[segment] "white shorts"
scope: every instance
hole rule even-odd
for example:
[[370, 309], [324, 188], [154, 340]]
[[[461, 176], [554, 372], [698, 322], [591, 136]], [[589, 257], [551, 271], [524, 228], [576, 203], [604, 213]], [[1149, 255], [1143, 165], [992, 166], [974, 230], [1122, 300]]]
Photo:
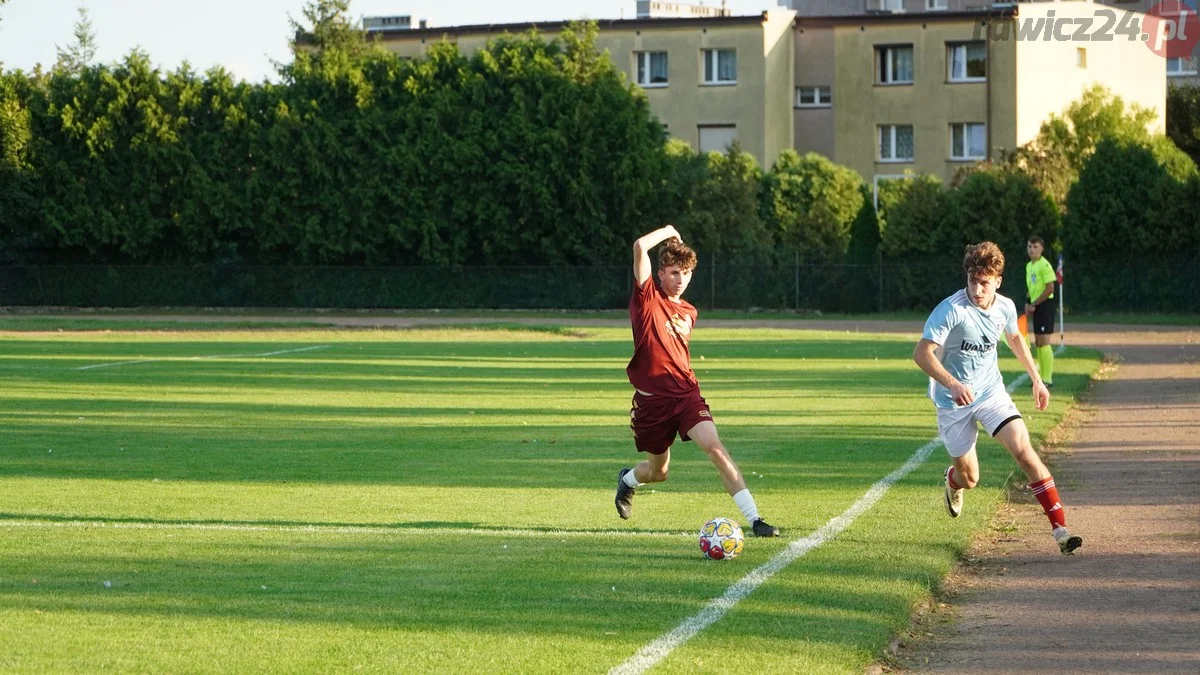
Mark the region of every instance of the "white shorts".
[[1002, 390], [982, 400], [978, 400], [969, 406], [953, 409], [937, 408], [937, 416], [939, 431], [949, 454], [956, 458], [965, 456], [975, 447], [978, 433], [978, 424], [982, 424], [991, 436], [995, 436], [1001, 429], [1014, 420], [1021, 419], [1021, 415], [1007, 392]]

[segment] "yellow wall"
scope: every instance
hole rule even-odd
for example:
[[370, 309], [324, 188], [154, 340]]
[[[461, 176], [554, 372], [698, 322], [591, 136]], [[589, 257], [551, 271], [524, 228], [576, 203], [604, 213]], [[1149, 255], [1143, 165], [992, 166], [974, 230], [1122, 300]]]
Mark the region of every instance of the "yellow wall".
[[776, 10], [768, 13], [763, 29], [765, 66], [764, 101], [764, 119], [765, 145], [763, 154], [758, 161], [765, 167], [772, 165], [780, 152], [794, 147], [793, 106], [795, 98], [794, 89], [791, 85], [795, 80], [795, 31], [793, 25], [795, 11]]
[[[653, 111], [668, 128], [669, 134], [699, 148], [699, 125], [736, 124], [738, 138], [744, 150], [754, 154], [761, 162], [766, 150], [763, 105], [765, 82], [765, 60], [763, 56], [763, 31], [759, 25], [715, 29], [685, 28], [646, 29], [634, 32], [603, 31], [597, 40], [598, 48], [607, 50], [616, 64], [625, 72], [630, 83], [636, 79], [634, 51], [668, 51], [669, 84], [665, 87], [649, 88], [645, 90]], [[702, 49], [735, 48], [737, 56], [737, 85], [703, 85]]]
[[[795, 39], [795, 76], [792, 96], [795, 103], [795, 87], [833, 86], [835, 81], [836, 55], [834, 47], [834, 29], [830, 27], [797, 28]], [[841, 99], [837, 90], [832, 88], [833, 107], [819, 108], [793, 108], [795, 148], [802, 153], [816, 152], [830, 158], [836, 158], [835, 109], [844, 103], [849, 111], [854, 111], [854, 97], [846, 91]]]
[[991, 85], [991, 109], [993, 122], [990, 135], [991, 155], [998, 156], [1007, 150], [1012, 150], [1018, 145], [1017, 118], [1017, 94], [1018, 80], [1026, 75], [1019, 71], [1016, 56], [1016, 48], [1015, 43], [995, 40], [989, 40], [989, 77]]
[[[994, 136], [992, 146], [1012, 135], [1011, 114], [1002, 102], [1011, 98], [1011, 75], [1005, 72], [1004, 50], [992, 50], [990, 74], [992, 114], [988, 117], [988, 82], [950, 83], [947, 77], [947, 43], [973, 40], [975, 29], [974, 20], [913, 22], [885, 22], [844, 23], [834, 26], [834, 61], [837, 65], [833, 88], [836, 161], [859, 171], [869, 183], [875, 175], [927, 173], [949, 180], [958, 169], [971, 162], [950, 161], [950, 123], [986, 123]], [[875, 46], [907, 44], [913, 47], [913, 84], [876, 85]], [[885, 124], [913, 125], [914, 155], [912, 162], [883, 162], [878, 160], [877, 126]]]
[[[1086, 42], [1037, 39], [1016, 40], [1016, 30], [1010, 30], [1008, 43], [1014, 46], [1017, 68], [1020, 76], [1016, 91], [1017, 113], [1016, 143], [1021, 144], [1035, 139], [1042, 123], [1052, 114], [1062, 115], [1070, 104], [1078, 99], [1083, 92], [1095, 84], [1101, 84], [1122, 98], [1124, 102], [1155, 110], [1158, 117], [1152, 130], [1159, 133], [1164, 131], [1166, 86], [1164, 59], [1155, 54], [1141, 41], [1128, 41], [1124, 35], [1113, 34], [1113, 40], [1105, 42]], [[1019, 21], [1046, 19], [1052, 9], [1056, 18], [1096, 18], [1096, 11], [1105, 8], [1092, 2], [1079, 1], [1068, 3], [1038, 3], [1020, 6]], [[1078, 48], [1086, 49], [1087, 66], [1083, 69], [1077, 66]], [[1106, 19], [1099, 17], [1089, 31], [1094, 33]], [[1060, 35], [1072, 34], [1077, 27], [1060, 29]]]

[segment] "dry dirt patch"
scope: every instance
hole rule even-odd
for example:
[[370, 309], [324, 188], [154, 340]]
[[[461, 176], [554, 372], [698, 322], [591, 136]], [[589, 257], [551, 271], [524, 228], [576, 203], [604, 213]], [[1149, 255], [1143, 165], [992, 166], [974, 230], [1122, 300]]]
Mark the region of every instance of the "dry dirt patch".
[[1013, 503], [999, 510], [990, 530], [975, 544], [967, 561], [948, 582], [940, 601], [921, 609], [910, 632], [894, 645], [896, 656], [881, 669], [926, 672], [989, 673], [1070, 672], [1200, 672], [1200, 331], [1192, 328], [1130, 331], [1126, 328], [1094, 327], [1076, 330], [1067, 343], [1101, 349], [1115, 362], [1095, 383], [1084, 400], [1049, 441], [1052, 461], [1072, 529], [1086, 538], [1078, 555], [1064, 558], [1053, 552], [1043, 514], [1033, 503]]

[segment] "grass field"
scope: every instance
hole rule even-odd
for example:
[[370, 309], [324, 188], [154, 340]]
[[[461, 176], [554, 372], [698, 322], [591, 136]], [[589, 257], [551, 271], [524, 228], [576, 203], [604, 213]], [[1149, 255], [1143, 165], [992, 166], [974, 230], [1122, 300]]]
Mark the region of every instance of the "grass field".
[[[702, 610], [739, 580], [842, 513], [937, 434], [922, 375], [909, 359], [916, 336], [701, 328], [692, 341], [693, 362], [722, 434], [768, 519], [784, 530], [778, 540], [749, 540], [742, 556], [724, 563], [702, 560], [694, 533], [709, 517], [741, 517], [705, 457], [689, 444], [676, 444], [668, 483], [639, 490], [631, 521], [617, 519], [612, 501], [617, 470], [637, 460], [628, 428], [628, 329], [336, 331], [0, 332], [0, 671], [291, 672], [302, 671], [607, 672]], [[1015, 465], [995, 442], [981, 437], [983, 487], [968, 494], [964, 517], [953, 521], [943, 513], [940, 479], [947, 460], [941, 447], [834, 537], [783, 567], [699, 634], [665, 654], [654, 671], [861, 672], [908, 622], [912, 605], [928, 597], [987, 519]], [[1033, 412], [1027, 386], [1013, 395], [1039, 439], [1058, 420], [1099, 363], [1093, 352], [1070, 350], [1057, 360], [1055, 401], [1046, 413]], [[1011, 356], [1001, 362], [1010, 380], [1019, 370]], [[1059, 555], [1047, 535], [1046, 556]]]

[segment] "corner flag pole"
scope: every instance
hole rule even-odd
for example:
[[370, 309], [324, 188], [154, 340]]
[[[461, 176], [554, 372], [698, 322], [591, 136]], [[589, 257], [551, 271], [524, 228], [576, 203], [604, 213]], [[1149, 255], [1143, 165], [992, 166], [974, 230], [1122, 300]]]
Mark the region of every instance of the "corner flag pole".
[[1064, 302], [1063, 279], [1063, 255], [1060, 253], [1058, 257], [1058, 262], [1056, 270], [1058, 303], [1060, 334], [1060, 346], [1065, 343], [1065, 321]]

